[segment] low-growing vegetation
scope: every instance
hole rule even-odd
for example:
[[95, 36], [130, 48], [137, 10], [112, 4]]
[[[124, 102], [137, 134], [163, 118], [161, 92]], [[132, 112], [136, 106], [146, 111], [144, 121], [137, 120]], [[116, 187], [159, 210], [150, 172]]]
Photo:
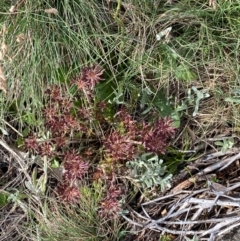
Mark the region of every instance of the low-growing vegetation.
[[[0, 4], [0, 90], [1, 114], [0, 130], [1, 134], [0, 189], [0, 240], [86, 241], [173, 240], [215, 240], [237, 225], [238, 219], [229, 221], [228, 227], [221, 224], [221, 216], [238, 208], [235, 194], [239, 193], [238, 180], [238, 152], [237, 148], [239, 127], [239, 55], [238, 50], [240, 29], [238, 1], [211, 0], [207, 1], [180, 0], [176, 1], [132, 0], [91, 0], [87, 1], [77, 0], [68, 1], [48, 0], [33, 1], [29, 0], [10, 1], [4, 0]], [[230, 208], [225, 207], [223, 196], [229, 199]], [[224, 187], [227, 192], [217, 190], [217, 185]], [[193, 205], [187, 206], [191, 200]]]

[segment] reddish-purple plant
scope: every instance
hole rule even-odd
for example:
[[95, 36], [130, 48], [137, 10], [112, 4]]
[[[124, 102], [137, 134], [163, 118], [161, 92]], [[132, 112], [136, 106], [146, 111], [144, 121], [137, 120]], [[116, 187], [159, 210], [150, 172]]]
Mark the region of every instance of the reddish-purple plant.
[[113, 218], [117, 217], [121, 210], [121, 207], [119, 201], [115, 198], [113, 198], [105, 197], [100, 203], [99, 205], [98, 214], [100, 218]]
[[52, 88], [48, 88], [45, 92], [45, 93], [52, 101], [57, 102], [62, 100], [62, 96], [60, 86], [54, 85], [52, 86], [50, 87]]
[[130, 135], [131, 137], [131, 139], [135, 139], [136, 135], [138, 132], [138, 130], [137, 121], [132, 118], [132, 117], [125, 108], [122, 108], [115, 116], [117, 122], [121, 124], [122, 122], [124, 129], [125, 133], [127, 133], [129, 137]]
[[82, 81], [86, 82], [91, 90], [92, 90], [99, 81], [103, 80], [102, 76], [104, 71], [102, 68], [97, 65], [91, 67], [90, 66], [83, 68], [81, 72], [81, 77]]
[[59, 136], [58, 136], [54, 138], [53, 141], [53, 142], [56, 147], [56, 148], [60, 148], [64, 147], [67, 143], [67, 137]]
[[89, 66], [85, 67], [81, 70], [81, 74], [72, 79], [72, 83], [76, 84], [78, 88], [78, 90], [82, 91], [83, 90], [86, 94], [91, 95], [93, 90], [95, 86], [99, 81], [103, 80], [102, 76], [104, 71], [102, 68], [97, 65], [95, 65], [91, 67]]
[[106, 183], [106, 190], [104, 198], [100, 201], [99, 205], [98, 214], [100, 218], [114, 218], [118, 216], [121, 210], [121, 206], [120, 201], [122, 194], [123, 196], [123, 191], [120, 186], [116, 183], [116, 179], [114, 174], [112, 173], [113, 174], [109, 175]]
[[153, 126], [149, 125], [151, 124], [145, 125], [144, 123], [143, 127], [142, 136], [142, 141], [143, 145], [146, 149], [147, 150], [157, 154], [157, 153], [161, 153], [164, 154], [168, 145], [168, 139], [173, 136], [175, 132], [175, 128], [172, 125], [172, 120], [168, 117], [166, 118], [161, 118], [154, 122]]
[[36, 137], [31, 136], [31, 137], [25, 139], [25, 147], [29, 150], [30, 150], [35, 153], [41, 156], [44, 156], [51, 157], [55, 155], [54, 147], [50, 140], [42, 141], [38, 141]]
[[45, 141], [46, 142], [41, 142], [39, 143], [39, 147], [38, 154], [42, 156], [45, 156], [50, 157], [54, 156], [54, 148], [51, 142]]
[[[111, 132], [104, 141], [104, 145], [106, 153], [113, 161], [125, 160], [129, 160], [133, 159], [137, 151], [140, 152], [146, 150], [157, 154], [160, 153], [164, 154], [168, 145], [168, 141], [175, 134], [175, 129], [172, 125], [172, 121], [169, 117], [165, 118], [161, 118], [152, 123], [147, 124], [144, 122], [137, 123], [125, 109], [120, 110], [115, 117], [116, 119], [115, 123], [119, 123], [119, 127], [117, 126], [120, 130], [116, 130]], [[142, 146], [144, 148], [138, 148]]]
[[61, 183], [57, 188], [57, 192], [62, 201], [65, 201], [67, 203], [77, 203], [79, 201], [80, 195], [79, 188], [73, 185], [72, 186], [68, 183], [64, 182], [66, 183]]
[[[25, 143], [27, 148], [42, 156], [46, 156], [51, 160], [59, 160], [63, 168], [63, 182], [58, 185], [57, 192], [61, 200], [70, 203], [77, 203], [80, 197], [79, 188], [84, 177], [88, 174], [90, 180], [96, 180], [101, 179], [106, 184], [106, 191], [103, 198], [99, 203], [99, 208], [98, 213], [100, 217], [105, 217], [109, 218], [116, 217], [121, 210], [120, 199], [122, 199], [123, 192], [116, 180], [115, 172], [119, 166], [117, 161], [128, 161], [133, 159], [136, 155], [148, 151], [155, 153], [165, 153], [168, 144], [168, 140], [174, 135], [175, 129], [170, 118], [161, 118], [152, 123], [147, 123], [143, 121], [137, 121], [124, 107], [113, 116], [113, 111], [111, 106], [106, 102], [101, 101], [97, 103], [94, 97], [94, 88], [96, 84], [103, 80], [103, 69], [97, 65], [93, 66], [88, 66], [82, 69], [81, 73], [70, 81], [77, 86], [78, 91], [71, 97], [67, 91], [66, 87], [54, 85], [46, 90], [46, 102], [42, 112], [49, 138], [50, 139], [39, 142], [37, 138], [33, 136], [26, 139]], [[89, 163], [87, 160], [93, 157], [94, 153], [100, 153], [94, 149], [96, 147], [104, 150], [107, 162], [102, 164], [105, 168], [97, 170], [93, 168], [92, 172], [89, 172]], [[94, 140], [94, 146], [89, 146], [81, 153], [78, 152], [79, 145], [73, 143], [73, 139], [85, 140], [89, 138]], [[96, 129], [92, 128], [96, 123], [101, 129], [101, 133]], [[79, 99], [83, 100], [83, 94], [86, 101], [78, 101]], [[104, 137], [99, 134], [104, 132]]]
[[25, 139], [25, 144], [26, 148], [32, 150], [30, 151], [34, 151], [38, 152], [39, 150], [39, 143], [37, 142], [37, 138], [33, 136], [31, 136]]
[[76, 179], [81, 179], [88, 171], [89, 165], [88, 163], [83, 161], [82, 157], [74, 150], [67, 152], [64, 158], [64, 160], [63, 164], [64, 170], [63, 175], [65, 180], [72, 181]]
[[136, 153], [136, 149], [135, 145], [133, 141], [128, 134], [120, 134], [120, 132], [118, 131], [112, 131], [114, 132], [110, 133], [104, 141], [104, 145], [106, 150], [107, 155], [114, 161], [120, 161], [128, 159], [132, 159]]

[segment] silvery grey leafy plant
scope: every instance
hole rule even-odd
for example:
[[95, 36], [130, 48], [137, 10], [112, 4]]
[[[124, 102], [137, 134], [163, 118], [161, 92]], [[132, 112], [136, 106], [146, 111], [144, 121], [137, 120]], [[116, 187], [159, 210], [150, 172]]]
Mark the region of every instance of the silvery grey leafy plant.
[[171, 182], [172, 174], [167, 174], [166, 167], [167, 166], [162, 166], [163, 160], [159, 159], [158, 155], [154, 155], [151, 153], [145, 153], [140, 156], [136, 156], [133, 160], [126, 163], [127, 167], [131, 169], [132, 169], [133, 177], [134, 181], [140, 184], [142, 188], [150, 188], [154, 186], [160, 186], [161, 190], [162, 191], [167, 190], [165, 189], [171, 187], [170, 180]]
[[186, 241], [199, 241], [198, 237], [195, 235], [194, 235], [192, 239], [191, 239], [187, 237], [185, 237]]

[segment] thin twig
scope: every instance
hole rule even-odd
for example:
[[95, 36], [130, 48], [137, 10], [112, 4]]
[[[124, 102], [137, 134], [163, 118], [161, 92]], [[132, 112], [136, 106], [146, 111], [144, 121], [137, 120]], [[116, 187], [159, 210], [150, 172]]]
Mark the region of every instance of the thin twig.
[[22, 137], [23, 137], [23, 135], [11, 125], [6, 121], [3, 119], [1, 120], [7, 125], [14, 131], [19, 135]]
[[18, 153], [9, 146], [6, 142], [1, 139], [0, 140], [0, 145], [4, 148], [15, 157], [15, 158], [18, 162], [21, 168], [21, 170], [25, 175], [29, 182], [31, 183], [31, 179], [30, 175], [26, 171], [28, 167], [26, 167], [25, 160], [21, 155], [22, 154]]

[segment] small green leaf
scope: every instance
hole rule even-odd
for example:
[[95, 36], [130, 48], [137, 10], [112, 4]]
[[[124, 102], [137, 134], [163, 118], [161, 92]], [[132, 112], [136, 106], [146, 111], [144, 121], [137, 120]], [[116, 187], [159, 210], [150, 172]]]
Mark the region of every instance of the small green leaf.
[[176, 68], [174, 72], [175, 76], [175, 77], [177, 80], [192, 81], [196, 79], [196, 74], [191, 70], [190, 69], [186, 64], [182, 64], [180, 65]]
[[148, 189], [149, 188], [153, 185], [153, 183], [151, 179], [147, 179], [146, 178], [145, 183]]
[[51, 163], [51, 167], [54, 168], [59, 168], [60, 166], [60, 164], [58, 160], [54, 159]]
[[213, 143], [217, 146], [218, 146], [222, 147], [221, 151], [224, 153], [229, 149], [233, 147], [234, 143], [234, 138], [225, 138], [227, 139], [223, 139], [223, 141], [217, 141]]
[[23, 137], [25, 137], [29, 136], [30, 132], [31, 131], [29, 127], [28, 127], [24, 128], [24, 129], [22, 133]]
[[213, 143], [217, 146], [223, 146], [223, 142], [221, 141], [217, 141]]
[[9, 135], [8, 131], [4, 128], [0, 126], [0, 131], [1, 131], [3, 135], [8, 136]]
[[25, 181], [25, 185], [27, 189], [33, 192], [35, 192], [35, 188], [33, 186], [31, 182], [27, 181]]
[[8, 200], [8, 195], [3, 193], [0, 193], [0, 207], [1, 207], [5, 206], [8, 202], [8, 201], [7, 198]]
[[46, 189], [46, 175], [44, 174], [42, 174], [38, 180], [38, 185], [37, 185], [39, 190], [40, 190], [41, 193], [45, 193]]
[[237, 98], [228, 97], [224, 99], [226, 102], [235, 103], [240, 104], [240, 99], [238, 98]]
[[194, 85], [192, 88], [192, 89], [197, 96], [195, 103], [195, 107], [194, 109], [193, 116], [196, 116], [198, 112], [200, 101], [201, 100], [209, 97], [210, 95], [208, 93], [204, 93], [208, 90], [200, 90], [202, 91], [198, 90]]
[[23, 145], [24, 145], [25, 141], [24, 138], [20, 137], [18, 137], [17, 140], [17, 146], [19, 147]]
[[186, 241], [199, 241], [198, 237], [195, 235], [193, 235], [195, 236], [191, 239], [187, 237], [185, 237]]
[[37, 169], [36, 166], [33, 170], [32, 175], [32, 183], [35, 188], [37, 184], [37, 179], [36, 181], [37, 177]]
[[173, 121], [173, 126], [177, 128], [181, 127], [180, 126], [180, 116], [179, 112], [176, 111], [171, 114], [171, 118]]
[[228, 138], [230, 139], [224, 139], [223, 142], [223, 146], [221, 151], [224, 153], [229, 149], [233, 147], [234, 143], [234, 139], [232, 138]]

